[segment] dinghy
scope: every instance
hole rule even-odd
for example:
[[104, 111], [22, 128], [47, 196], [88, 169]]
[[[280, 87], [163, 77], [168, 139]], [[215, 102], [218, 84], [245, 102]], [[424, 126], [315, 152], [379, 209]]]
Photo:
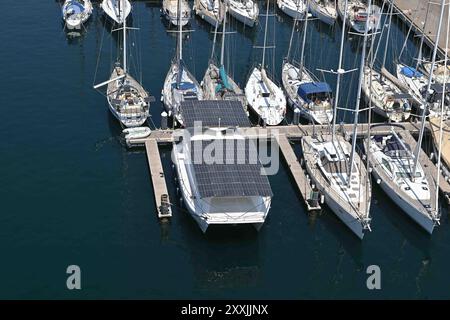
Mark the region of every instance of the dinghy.
[[123, 134], [125, 134], [125, 138], [126, 140], [133, 139], [142, 139], [148, 137], [151, 133], [151, 129], [148, 127], [136, 127], [134, 128], [127, 128], [122, 131]]

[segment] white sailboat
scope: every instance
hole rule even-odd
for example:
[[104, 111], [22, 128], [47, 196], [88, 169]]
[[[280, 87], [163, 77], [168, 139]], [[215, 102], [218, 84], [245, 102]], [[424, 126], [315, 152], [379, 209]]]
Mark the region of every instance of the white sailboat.
[[114, 22], [120, 25], [126, 20], [130, 13], [132, 8], [131, 3], [127, 0], [103, 0], [100, 6], [108, 17]]
[[307, 13], [308, 12], [307, 7], [305, 0], [277, 0], [277, 4], [279, 9], [289, 16], [295, 19], [303, 19], [304, 17]]
[[257, 23], [258, 19], [259, 11], [258, 4], [253, 0], [229, 0], [229, 9], [230, 15], [239, 21], [250, 27], [252, 27]]
[[93, 9], [92, 4], [90, 0], [66, 0], [62, 7], [62, 17], [68, 30], [72, 30], [76, 29], [77, 30], [81, 29], [84, 23], [88, 20], [92, 13]]
[[[420, 155], [424, 132], [427, 112], [426, 108], [422, 108], [421, 123], [421, 127], [417, 144], [413, 153], [407, 143], [392, 130], [392, 134], [385, 137], [379, 136], [371, 137], [370, 145], [371, 153], [368, 158], [371, 163], [375, 177], [380, 180], [380, 185], [386, 192], [391, 199], [409, 216], [425, 230], [431, 234], [435, 226], [439, 224], [440, 216], [437, 203], [438, 201], [438, 182], [440, 174], [438, 167], [437, 180], [436, 186], [430, 176], [425, 171], [420, 162]], [[439, 39], [443, 17], [445, 0], [442, 0], [439, 24], [437, 35]], [[432, 57], [431, 68], [435, 66], [438, 44], [436, 41], [434, 48]], [[430, 76], [427, 85], [425, 101], [427, 101], [432, 84], [432, 76]]]
[[[349, 0], [347, 6], [346, 14], [347, 14], [348, 23], [353, 30], [357, 33], [362, 34], [365, 32], [366, 24], [368, 23], [369, 32], [373, 31], [377, 28], [379, 20], [372, 5], [370, 10], [365, 2], [361, 0]], [[342, 20], [344, 16], [345, 6], [343, 0], [339, 0], [337, 7], [339, 14]]]
[[[362, 88], [366, 101], [371, 101], [374, 107], [374, 111], [384, 117], [388, 118], [389, 121], [396, 122], [406, 121], [410, 117], [411, 111], [411, 106], [408, 100], [410, 96], [404, 94], [400, 88], [392, 81], [385, 76], [374, 69], [374, 65], [377, 54], [375, 53], [373, 60], [369, 65], [364, 68], [364, 80]], [[391, 1], [389, 13], [389, 23], [387, 29], [383, 60], [381, 69], [385, 71], [385, 67], [387, 56], [392, 22], [393, 8], [393, 3]], [[380, 37], [380, 43], [382, 38]]]
[[[206, 232], [211, 225], [253, 225], [258, 231], [264, 223], [270, 209], [272, 193], [267, 177], [261, 174], [262, 167], [259, 162], [255, 163], [245, 163], [235, 162], [240, 158], [252, 159], [249, 153], [250, 145], [254, 141], [246, 139], [236, 131], [222, 130], [225, 128], [213, 128], [208, 130], [180, 140], [176, 139], [173, 145], [172, 156], [175, 165], [177, 177], [185, 206], [202, 231]], [[220, 148], [222, 153], [227, 160], [209, 163], [207, 159], [203, 159], [204, 149], [213, 146], [216, 151]], [[238, 148], [245, 145], [244, 151]]]
[[[339, 218], [358, 238], [362, 239], [366, 230], [370, 230], [370, 218], [369, 214], [371, 199], [371, 185], [367, 170], [356, 152], [356, 146], [357, 128], [365, 54], [365, 50], [362, 51], [360, 70], [360, 79], [355, 108], [355, 118], [351, 145], [343, 138], [336, 135], [336, 114], [338, 107], [341, 77], [346, 71], [342, 69], [343, 47], [345, 35], [345, 24], [348, 16], [344, 12], [340, 47], [339, 62], [337, 74], [338, 78], [337, 84], [332, 131], [332, 135], [306, 136], [302, 138], [302, 147], [307, 171], [314, 185], [324, 196], [325, 201], [328, 206]], [[368, 23], [364, 35], [364, 49], [367, 43]], [[345, 6], [347, 6], [347, 0], [345, 0]]]
[[327, 124], [331, 122], [333, 116], [332, 103], [332, 93], [331, 89], [327, 83], [317, 81], [312, 74], [304, 66], [304, 55], [306, 40], [306, 36], [308, 24], [308, 17], [306, 16], [304, 23], [303, 40], [302, 40], [300, 64], [296, 66], [293, 61], [290, 61], [290, 55], [295, 27], [297, 19], [295, 19], [291, 34], [288, 52], [282, 66], [282, 82], [286, 95], [288, 104], [292, 110], [299, 109], [302, 116], [311, 121], [320, 124]]
[[264, 44], [262, 50], [262, 62], [260, 66], [253, 69], [249, 77], [246, 85], [244, 89], [247, 101], [251, 109], [268, 125], [278, 125], [284, 120], [286, 112], [286, 99], [281, 88], [275, 84], [273, 80], [267, 75], [265, 68], [265, 58], [267, 43], [268, 18], [270, 1], [268, 0], [267, 5], [264, 38]]
[[222, 23], [223, 16], [221, 8], [222, 6], [220, 0], [194, 0], [194, 4], [193, 9], [196, 14], [214, 27]]
[[163, 0], [162, 5], [162, 12], [164, 16], [168, 21], [171, 25], [178, 26], [180, 23], [183, 27], [188, 24], [191, 16], [191, 10], [189, 5], [186, 0], [181, 0], [180, 6], [178, 0]]
[[[162, 94], [162, 102], [169, 115], [174, 117], [180, 125], [183, 125], [182, 116], [180, 112], [180, 105], [183, 100], [203, 100], [203, 94], [200, 86], [196, 79], [188, 70], [183, 61], [182, 38], [182, 15], [178, 13], [178, 36], [177, 53], [175, 58], [173, 61], [165, 79]], [[181, 10], [181, 6], [182, 0], [178, 0], [178, 10]]]
[[324, 23], [329, 25], [333, 25], [336, 21], [337, 17], [337, 13], [336, 4], [337, 0], [310, 0], [309, 5], [309, 10], [313, 16], [317, 18]]
[[[107, 85], [107, 90], [106, 95], [110, 111], [120, 122], [124, 127], [136, 127], [140, 126], [146, 122], [149, 115], [149, 104], [152, 100], [142, 85], [129, 74], [127, 62], [127, 34], [126, 19], [124, 19], [122, 28], [115, 30], [116, 31], [122, 30], [123, 50], [121, 63], [117, 62], [112, 72], [109, 80], [94, 86], [94, 90]], [[124, 2], [127, 0], [120, 0]]]
[[[415, 171], [413, 168], [414, 158], [410, 147], [393, 129], [390, 135], [375, 135], [370, 137], [369, 145], [368, 160], [371, 166], [373, 176], [383, 190], [400, 208], [429, 233], [431, 234], [437, 221], [436, 209], [434, 201], [436, 190], [433, 179], [425, 173], [419, 162]], [[368, 143], [366, 139], [364, 146]]]
[[[224, 63], [225, 49], [225, 41], [227, 17], [227, 3], [225, 0], [224, 7], [223, 22], [222, 31], [221, 46], [220, 61], [217, 65], [212, 58], [203, 78], [202, 83], [203, 94], [205, 100], [235, 100], [240, 101], [244, 109], [247, 110], [247, 102], [243, 91], [236, 83], [226, 70]], [[213, 51], [214, 54], [214, 49], [216, 36], [214, 36]], [[216, 28], [216, 35], [217, 33], [217, 26]]]

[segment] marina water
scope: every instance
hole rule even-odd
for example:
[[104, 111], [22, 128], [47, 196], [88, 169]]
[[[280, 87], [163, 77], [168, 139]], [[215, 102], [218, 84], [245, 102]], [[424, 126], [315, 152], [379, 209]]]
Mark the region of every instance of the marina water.
[[[121, 128], [108, 110], [106, 99], [92, 88], [94, 81], [108, 78], [116, 52], [116, 43], [105, 24], [97, 5], [82, 37], [69, 38], [62, 27], [59, 2], [41, 0], [38, 11], [26, 9], [35, 2], [5, 0], [2, 6], [10, 8], [2, 20], [7, 29], [0, 35], [2, 70], [1, 84], [3, 121], [1, 126], [0, 159], [0, 198], [2, 206], [0, 217], [0, 298], [290, 298], [450, 298], [450, 231], [448, 209], [444, 208], [442, 223], [430, 237], [413, 222], [374, 184], [372, 209], [372, 231], [361, 242], [327, 209], [313, 215], [308, 214], [286, 167], [282, 165], [278, 175], [269, 177], [274, 196], [268, 219], [259, 234], [252, 227], [218, 228], [203, 235], [180, 203], [170, 157], [170, 148], [162, 147], [161, 153], [171, 198], [175, 204], [171, 224], [161, 225], [157, 219], [145, 152], [127, 151], [120, 139]], [[133, 26], [140, 28], [128, 45], [138, 49], [134, 60], [145, 87], [157, 100], [151, 106], [152, 121], [159, 126], [162, 106], [159, 102], [162, 85], [175, 49], [175, 36], [167, 32], [158, 1], [133, 1]], [[262, 43], [262, 22], [253, 30], [232, 21], [228, 56], [230, 71], [242, 88], [255, 60], [260, 61], [261, 51], [252, 47]], [[311, 22], [307, 35], [306, 66], [322, 79], [322, 75], [314, 69], [336, 69], [341, 20], [332, 29], [316, 20]], [[213, 37], [211, 27], [194, 16], [190, 25], [194, 31], [185, 42], [185, 61], [200, 81], [207, 66]], [[271, 27], [276, 26], [276, 49], [272, 70], [279, 81], [282, 59], [287, 49], [293, 21], [278, 10]], [[388, 68], [393, 71], [393, 61], [399, 52], [408, 28], [396, 21], [392, 29]], [[349, 34], [345, 43], [345, 65], [348, 70], [357, 66], [362, 39]], [[341, 104], [354, 108], [357, 72], [344, 77]], [[80, 266], [82, 273], [82, 290], [69, 291], [66, 287], [66, 267], [74, 264]], [[381, 269], [381, 290], [368, 290], [366, 268], [377, 264]], [[353, 114], [341, 112], [338, 121], [351, 121]], [[410, 63], [416, 48], [412, 40], [408, 45]], [[328, 74], [325, 79], [335, 88], [336, 79]]]

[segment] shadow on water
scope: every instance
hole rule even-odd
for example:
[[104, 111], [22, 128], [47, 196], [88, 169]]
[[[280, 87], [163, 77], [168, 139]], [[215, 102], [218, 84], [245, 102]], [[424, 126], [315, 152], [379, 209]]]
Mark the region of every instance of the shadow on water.
[[432, 244], [432, 237], [427, 233], [416, 223], [399, 207], [388, 197], [386, 195], [382, 189], [373, 180], [373, 197], [376, 202], [376, 206], [381, 208], [377, 210], [377, 214], [381, 214], [400, 232], [407, 242], [420, 251], [425, 257], [429, 257]]

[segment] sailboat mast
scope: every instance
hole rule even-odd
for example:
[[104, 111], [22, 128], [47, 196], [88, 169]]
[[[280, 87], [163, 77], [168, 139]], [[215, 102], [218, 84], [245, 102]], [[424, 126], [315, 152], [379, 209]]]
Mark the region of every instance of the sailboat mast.
[[298, 20], [297, 19], [297, 15], [294, 19], [294, 20], [291, 33], [289, 44], [288, 51], [286, 57], [286, 61], [289, 61], [291, 49], [293, 41], [293, 37], [295, 30], [296, 25]]
[[[443, 132], [443, 128], [445, 100], [446, 90], [445, 91], [448, 72], [448, 55], [446, 54], [444, 58], [444, 77], [442, 94], [441, 101], [441, 110], [439, 132], [438, 154], [437, 169], [436, 186], [436, 190], [439, 190], [440, 178], [441, 160], [442, 154]], [[445, 52], [448, 52], [449, 39], [450, 23], [450, 10], [448, 10], [447, 21], [447, 26], [446, 43]], [[439, 202], [438, 204], [439, 196], [439, 192], [435, 192], [435, 206], [438, 213], [439, 211]], [[439, 213], [438, 216], [439, 218]]]
[[426, 25], [428, 21], [428, 17], [430, 5], [431, 5], [431, 1], [429, 1], [427, 7], [427, 9], [424, 23], [422, 32], [421, 39], [419, 47], [418, 56], [415, 69], [417, 71], [422, 59], [422, 52], [425, 35], [425, 31]]
[[[126, 18], [124, 12], [125, 5], [123, 5], [122, 8], [119, 8], [119, 13], [122, 14], [123, 22], [123, 68], [125, 75], [127, 72], [127, 48], [126, 29]], [[120, 4], [124, 4], [121, 2], [125, 0], [120, 0], [119, 3]]]
[[[308, 23], [308, 10], [306, 10], [305, 13], [305, 19], [303, 36], [301, 52], [301, 56], [299, 72], [299, 73], [301, 77], [303, 73], [304, 63], [304, 52], [306, 40], [307, 27]], [[307, 0], [306, 5], [308, 9], [309, 7], [309, 0]], [[297, 11], [298, 9], [299, 5], [298, 3], [300, 2], [297, 2]]]
[[227, 8], [228, 4], [227, 0], [225, 0], [223, 4], [224, 6], [224, 13], [222, 30], [221, 49], [220, 64], [221, 68], [224, 64], [224, 54], [225, 40], [226, 28], [226, 24]]
[[263, 51], [262, 60], [262, 64], [261, 69], [264, 69], [265, 67], [265, 54], [267, 42], [267, 36], [268, 22], [269, 8], [270, 4], [270, 0], [267, 0], [267, 4], [265, 22], [264, 38]]
[[[348, 178], [348, 184], [350, 184], [350, 179], [353, 171], [354, 161], [356, 146], [357, 128], [359, 115], [359, 107], [361, 98], [362, 84], [364, 77], [365, 60], [366, 54], [367, 41], [369, 25], [369, 19], [367, 19], [366, 22], [363, 42], [361, 58], [359, 79], [357, 92], [357, 96], [355, 109], [354, 116], [354, 124], [352, 138], [352, 148], [350, 156], [350, 160]], [[369, 0], [368, 8], [368, 12], [371, 12], [372, 8], [372, 2], [373, 1]]]
[[[382, 66], [382, 68], [385, 68], [386, 61], [387, 55], [387, 51], [389, 43], [391, 28], [392, 23], [393, 7], [393, 0], [390, 0], [389, 19], [388, 31], [387, 32], [386, 41], [384, 51]], [[381, 72], [380, 75], [382, 74]]]
[[334, 106], [333, 110], [334, 114], [333, 116], [332, 131], [332, 141], [334, 142], [335, 138], [337, 111], [339, 97], [340, 91], [340, 84], [342, 75], [344, 72], [343, 68], [342, 70], [343, 57], [343, 53], [345, 36], [346, 26], [347, 15], [348, 5], [348, 0], [345, 0], [345, 5], [343, 22], [342, 29], [340, 47], [339, 59], [337, 73], [337, 82], [336, 93], [334, 101]]
[[419, 135], [419, 137], [414, 154], [414, 163], [412, 175], [412, 179], [415, 179], [420, 151], [424, 133], [426, 118], [426, 114], [427, 108], [426, 108], [430, 93], [433, 75], [433, 71], [435, 68], [437, 51], [438, 49], [438, 44], [440, 36], [445, 6], [445, 0], [441, 0], [441, 7], [439, 23], [435, 42], [433, 52], [432, 59], [432, 63], [426, 91], [425, 98], [423, 101], [423, 107], [421, 119], [421, 129]]

